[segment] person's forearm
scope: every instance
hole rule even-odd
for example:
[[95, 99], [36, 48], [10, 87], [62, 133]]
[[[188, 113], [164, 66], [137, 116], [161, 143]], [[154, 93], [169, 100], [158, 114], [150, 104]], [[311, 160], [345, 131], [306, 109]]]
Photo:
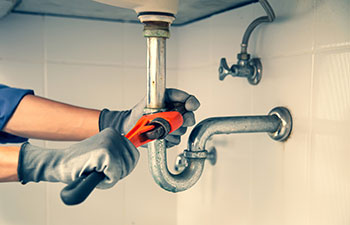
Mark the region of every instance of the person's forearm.
[[0, 149], [0, 182], [9, 182], [18, 181], [17, 169], [18, 163], [18, 159], [20, 148], [20, 147], [1, 146]]
[[98, 110], [83, 108], [70, 105], [50, 100], [32, 95], [26, 95], [22, 100], [15, 111], [11, 118], [2, 130], [8, 133], [23, 137], [50, 140], [73, 141], [79, 141], [90, 137], [99, 132], [98, 123], [100, 111]]

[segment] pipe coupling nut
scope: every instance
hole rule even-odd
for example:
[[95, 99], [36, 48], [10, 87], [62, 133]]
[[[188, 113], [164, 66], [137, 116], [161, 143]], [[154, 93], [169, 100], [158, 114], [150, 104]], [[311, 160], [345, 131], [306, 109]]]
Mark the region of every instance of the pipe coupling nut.
[[170, 38], [169, 25], [169, 23], [163, 22], [146, 22], [144, 28], [143, 33], [144, 37], [153, 37], [166, 38]]
[[166, 38], [170, 38], [170, 34], [169, 31], [163, 30], [144, 30], [143, 33], [144, 37], [153, 37]]
[[204, 150], [200, 151], [196, 151], [184, 150], [184, 157], [192, 159], [206, 159], [208, 156], [208, 151]]

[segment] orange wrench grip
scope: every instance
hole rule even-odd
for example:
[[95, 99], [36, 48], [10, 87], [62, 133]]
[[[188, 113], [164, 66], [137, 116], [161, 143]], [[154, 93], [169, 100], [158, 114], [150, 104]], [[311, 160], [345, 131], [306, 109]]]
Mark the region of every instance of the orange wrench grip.
[[145, 133], [155, 128], [155, 126], [150, 124], [154, 119], [159, 118], [165, 119], [170, 125], [171, 129], [169, 133], [169, 134], [174, 131], [178, 129], [183, 123], [183, 119], [182, 114], [176, 111], [170, 111], [168, 112], [160, 112], [158, 113], [145, 115], [141, 117], [135, 125], [125, 136], [127, 138], [133, 143], [135, 147], [138, 147], [143, 145], [152, 141], [154, 139], [149, 139], [143, 135]]

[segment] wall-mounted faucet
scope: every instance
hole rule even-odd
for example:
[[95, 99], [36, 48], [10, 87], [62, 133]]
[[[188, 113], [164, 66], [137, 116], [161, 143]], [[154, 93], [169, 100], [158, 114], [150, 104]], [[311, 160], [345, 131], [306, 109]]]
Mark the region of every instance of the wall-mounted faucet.
[[259, 58], [254, 58], [250, 59], [250, 54], [247, 53], [247, 50], [249, 38], [253, 30], [260, 24], [266, 22], [272, 22], [275, 18], [274, 12], [272, 8], [266, 0], [259, 0], [259, 2], [267, 13], [267, 16], [263, 16], [256, 19], [250, 24], [244, 34], [241, 45], [241, 52], [237, 55], [238, 63], [229, 67], [225, 58], [222, 58], [220, 62], [219, 73], [219, 79], [224, 80], [226, 76], [230, 75], [236, 77], [245, 77], [248, 79], [249, 83], [253, 85], [257, 85], [260, 81], [262, 77], [262, 66], [261, 62]]
[[224, 80], [226, 76], [230, 75], [234, 77], [245, 77], [247, 78], [249, 83], [253, 85], [257, 85], [260, 81], [262, 76], [262, 66], [261, 62], [259, 58], [256, 58], [250, 59], [250, 54], [245, 54], [239, 53], [237, 56], [238, 60], [237, 64], [233, 65], [229, 67], [225, 58], [222, 58], [220, 62], [219, 73], [219, 80]]

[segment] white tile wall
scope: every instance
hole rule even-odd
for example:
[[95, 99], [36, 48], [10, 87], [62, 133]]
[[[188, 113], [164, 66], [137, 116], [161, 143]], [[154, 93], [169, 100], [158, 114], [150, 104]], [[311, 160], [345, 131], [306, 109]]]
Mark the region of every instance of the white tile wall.
[[[212, 141], [217, 147], [219, 160], [215, 168], [207, 165], [201, 179], [193, 189], [178, 196], [178, 224], [210, 224], [281, 225], [346, 224], [350, 224], [350, 215], [348, 211], [350, 200], [348, 191], [349, 179], [347, 159], [349, 133], [347, 128], [350, 121], [349, 97], [350, 93], [349, 27], [349, 1], [270, 1], [277, 17], [274, 23], [261, 25], [253, 32], [249, 44], [251, 54], [261, 57], [264, 69], [262, 82], [256, 87], [250, 86], [245, 79], [227, 77], [224, 82], [218, 81], [218, 64], [222, 56], [235, 63], [242, 35], [250, 21], [259, 16], [264, 15], [262, 8], [257, 4], [215, 16], [193, 25], [187, 26], [188, 32], [184, 37], [180, 35], [179, 64], [179, 87], [192, 90], [203, 103], [197, 114], [198, 120], [217, 115], [234, 115], [265, 114], [275, 106], [287, 106], [292, 112], [294, 123], [293, 134], [286, 143], [276, 143], [265, 134], [235, 135], [214, 137]], [[203, 37], [205, 31], [210, 34]], [[189, 59], [196, 60], [193, 64]]]
[[350, 51], [345, 49], [336, 49], [323, 52], [315, 55], [315, 73], [313, 96], [314, 101], [312, 118], [314, 126], [312, 132], [310, 161], [310, 177], [311, 181], [310, 192], [310, 199], [312, 207], [310, 211], [310, 222], [316, 224], [348, 224], [350, 220], [347, 212], [350, 206], [349, 197], [349, 189], [350, 179], [347, 160], [349, 156], [349, 136], [348, 127], [350, 123], [350, 93], [349, 89], [350, 85], [350, 67], [349, 63], [350, 55]]
[[[47, 199], [46, 192], [46, 184], [42, 183], [38, 184], [26, 184], [25, 186], [17, 183], [0, 184], [0, 224], [5, 225], [18, 225], [22, 224], [35, 225], [45, 225], [47, 218], [47, 207], [46, 203]], [[14, 61], [0, 60], [0, 82], [10, 86], [34, 90], [36, 94], [42, 95], [44, 90], [43, 71], [43, 64]], [[44, 145], [43, 141], [35, 141], [37, 140], [31, 142], [39, 147]], [[34, 17], [28, 17], [29, 21]], [[16, 22], [20, 25], [20, 20]], [[1, 41], [0, 45], [5, 43]], [[10, 36], [11, 32], [6, 35]], [[9, 40], [6, 41], [10, 44]], [[21, 54], [18, 55], [20, 58]]]
[[123, 60], [125, 65], [127, 66], [134, 67], [145, 68], [146, 64], [146, 41], [144, 37], [142, 36], [143, 26], [139, 24], [124, 24], [125, 31], [124, 32], [122, 37], [123, 39]]
[[350, 2], [345, 0], [339, 0], [329, 1], [317, 0], [315, 7], [316, 7], [315, 14], [315, 48], [322, 48], [342, 46], [349, 46], [350, 42]]
[[[182, 27], [172, 28], [167, 50], [168, 62], [167, 81], [168, 87], [177, 87], [197, 96], [202, 104], [196, 115], [198, 122], [211, 116], [266, 114], [275, 106], [283, 105], [291, 110], [294, 122], [293, 132], [287, 143], [276, 143], [265, 134], [229, 135], [215, 137], [207, 145], [217, 147], [218, 155], [217, 165], [213, 167], [207, 164], [200, 180], [192, 189], [175, 195], [162, 190], [153, 181], [148, 171], [146, 150], [141, 148], [141, 158], [137, 168], [130, 176], [108, 191], [95, 191], [84, 204], [74, 207], [64, 206], [58, 197], [63, 185], [57, 184], [5, 184], [1, 185], [0, 224], [8, 225], [17, 224], [53, 225], [64, 224], [134, 224], [229, 225], [233, 224], [250, 225], [314, 225], [318, 224], [346, 225], [350, 223], [350, 179], [348, 157], [348, 128], [350, 124], [350, 78], [349, 0], [328, 1], [318, 0], [299, 1], [269, 0], [277, 16], [275, 23], [261, 25], [253, 32], [249, 45], [249, 51], [255, 56], [261, 57], [264, 69], [262, 82], [257, 86], [250, 86], [246, 79], [227, 77], [224, 82], [218, 80], [218, 65], [221, 57], [226, 57], [229, 63], [235, 63], [241, 39], [248, 24], [255, 18], [264, 14], [260, 6], [255, 4], [231, 11]], [[37, 94], [81, 106], [97, 108], [126, 109], [132, 107], [145, 94], [146, 48], [141, 25], [35, 16], [11, 15], [0, 21], [0, 82], [19, 87], [35, 89]], [[171, 171], [176, 154], [186, 148], [188, 133], [179, 146], [169, 150], [168, 164]], [[72, 143], [47, 142], [46, 147], [62, 148]], [[40, 146], [44, 144], [39, 141], [33, 141]]]
[[39, 63], [35, 63], [21, 62], [14, 61], [0, 60], [0, 82], [9, 86], [21, 88], [26, 89], [30, 89], [34, 90], [35, 94], [42, 95], [44, 94], [44, 80], [43, 76], [44, 72], [44, 65]]
[[[314, 15], [314, 1], [309, 0], [305, 1], [285, 1], [271, 0], [269, 1], [275, 12], [276, 18], [272, 24], [265, 24], [257, 28], [252, 35], [252, 39], [253, 43], [256, 42], [256, 54], [264, 59], [272, 57], [286, 56], [311, 52], [313, 44], [314, 31], [315, 27], [313, 23]], [[258, 6], [256, 16], [262, 16], [266, 14], [262, 7]]]
[[47, 67], [48, 93], [48, 97], [60, 101], [67, 102], [85, 107], [101, 109], [105, 107], [110, 108], [120, 109], [123, 101], [124, 96], [122, 92], [123, 88], [123, 67], [111, 67], [88, 65], [83, 65], [53, 64], [49, 63]]
[[46, 195], [46, 184], [27, 184], [24, 186], [18, 183], [7, 183], [5, 184], [1, 184], [0, 191], [0, 224], [7, 225], [18, 225], [22, 224], [35, 225], [45, 225], [47, 218]]
[[190, 24], [182, 28], [177, 32], [178, 36], [178, 43], [182, 43], [178, 45], [178, 68], [196, 68], [206, 66], [211, 63], [211, 55], [206, 53], [211, 52], [211, 37], [210, 26], [207, 25], [208, 21], [204, 20], [197, 23]]
[[22, 15], [11, 14], [1, 20], [0, 21], [0, 27], [1, 25], [0, 34], [1, 38], [0, 47], [0, 57], [13, 60], [18, 60], [34, 62], [41, 62], [44, 58], [44, 35], [43, 37], [44, 28], [43, 26], [44, 22], [43, 17]]
[[53, 17], [47, 17], [45, 20], [45, 30], [47, 58], [50, 61], [67, 62], [83, 62], [93, 64], [113, 64], [122, 65], [123, 59], [123, 34], [124, 27], [122, 23], [118, 23], [84, 20], [80, 20], [64, 18], [57, 19]]

